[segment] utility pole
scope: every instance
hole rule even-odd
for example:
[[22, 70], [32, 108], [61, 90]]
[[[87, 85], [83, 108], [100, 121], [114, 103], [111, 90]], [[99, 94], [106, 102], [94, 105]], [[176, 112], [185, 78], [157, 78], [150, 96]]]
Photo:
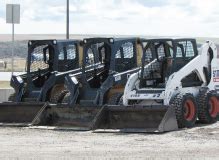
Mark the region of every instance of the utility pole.
[[[14, 23], [12, 23], [12, 52], [11, 65], [12, 74], [13, 76], [14, 68]], [[12, 9], [12, 16], [14, 13], [13, 14], [14, 10]], [[13, 20], [13, 15], [12, 17], [12, 22]]]
[[69, 0], [67, 0], [66, 13], [67, 11], [66, 16], [66, 39], [69, 39]]
[[6, 23], [8, 23], [12, 24], [12, 51], [11, 66], [12, 74], [13, 76], [14, 68], [14, 24], [19, 24], [20, 22], [20, 5], [18, 4], [6, 4]]

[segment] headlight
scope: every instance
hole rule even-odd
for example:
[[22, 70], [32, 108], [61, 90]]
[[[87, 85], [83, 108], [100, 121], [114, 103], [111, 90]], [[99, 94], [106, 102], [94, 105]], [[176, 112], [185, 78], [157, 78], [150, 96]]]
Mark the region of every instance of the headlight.
[[33, 42], [29, 41], [29, 45], [32, 45], [32, 43]]
[[18, 82], [21, 83], [23, 83], [23, 79], [19, 76], [16, 77]]
[[55, 41], [54, 39], [53, 44], [56, 45], [57, 43], [56, 39]]
[[74, 77], [71, 77], [71, 79], [74, 84], [78, 84], [78, 80]]
[[87, 41], [85, 38], [83, 41], [86, 45]]
[[114, 39], [112, 38], [110, 38], [109, 41], [110, 43], [114, 43]]

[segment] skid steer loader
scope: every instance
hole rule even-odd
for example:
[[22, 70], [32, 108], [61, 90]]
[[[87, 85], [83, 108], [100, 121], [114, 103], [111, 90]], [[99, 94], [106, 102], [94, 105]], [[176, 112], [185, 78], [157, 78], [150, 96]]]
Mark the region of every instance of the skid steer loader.
[[[123, 105], [119, 106], [104, 106], [96, 117], [93, 123], [93, 129], [117, 129], [121, 131], [136, 132], [162, 132], [176, 130], [179, 128], [188, 127], [193, 127], [198, 118], [201, 123], [211, 123], [216, 122], [219, 111], [219, 53], [215, 44], [208, 40], [198, 51], [197, 48], [195, 39], [153, 39], [151, 40], [144, 40], [144, 51], [142, 59], [142, 65], [141, 70], [131, 75], [130, 76], [126, 84], [123, 97]], [[147, 59], [152, 57], [155, 56], [157, 57], [148, 64]]]
[[[90, 127], [94, 118], [104, 104], [111, 104], [118, 105], [123, 93], [125, 85], [129, 75], [138, 71], [141, 64], [142, 51], [142, 47], [137, 38], [127, 38], [123, 39], [115, 38], [92, 38], [90, 39], [84, 39], [83, 43], [84, 53], [84, 57], [88, 57], [83, 60], [82, 73], [79, 77], [78, 74], [70, 74], [66, 76], [65, 82], [65, 86], [68, 90], [61, 93], [58, 100], [59, 105], [48, 112], [47, 116], [53, 124], [57, 126], [64, 125], [68, 125], [72, 127], [84, 127], [90, 129]], [[93, 66], [92, 72], [91, 72], [85, 68], [89, 66]]]
[[12, 76], [10, 84], [16, 92], [9, 97], [9, 101], [18, 102], [40, 102], [53, 101], [56, 97], [56, 95], [64, 89], [64, 79], [66, 74], [72, 73], [76, 73], [80, 71], [79, 61], [81, 54], [79, 54], [80, 47], [79, 40], [33, 40], [28, 42], [28, 54], [26, 66], [26, 73], [22, 75], [16, 76]]
[[26, 73], [18, 76], [12, 75], [10, 84], [14, 88], [15, 92], [9, 98], [9, 102], [0, 103], [0, 113], [1, 115], [0, 122], [25, 122], [25, 118], [29, 123], [32, 116], [32, 120], [33, 118], [40, 110], [44, 106], [45, 102], [56, 102], [57, 96], [64, 88], [64, 79], [67, 74], [72, 73], [79, 73], [81, 70], [81, 62], [83, 49], [80, 45], [81, 40], [30, 40], [28, 43], [28, 53], [26, 65]]
[[[69, 91], [60, 92], [58, 99], [56, 98], [58, 105], [47, 103], [38, 103], [34, 105], [36, 107], [28, 107], [33, 105], [33, 103], [17, 103], [12, 105], [4, 103], [0, 105], [0, 122], [8, 123], [15, 122], [23, 124], [25, 121], [25, 117], [29, 117], [28, 122], [32, 124], [66, 126], [78, 126], [82, 129], [84, 127], [90, 129], [91, 123], [103, 104], [109, 103], [113, 104], [117, 104], [123, 92], [125, 84], [130, 74], [137, 72], [141, 63], [142, 52], [141, 47], [136, 38], [119, 39], [109, 38], [93, 38], [89, 39], [86, 39], [80, 44], [83, 49], [82, 68], [79, 72], [64, 72], [67, 73], [71, 73], [66, 76], [65, 81], [66, 87]], [[28, 113], [31, 111], [36, 111], [33, 113]], [[32, 117], [32, 121], [30, 121], [30, 117]], [[51, 81], [49, 83], [50, 86]]]

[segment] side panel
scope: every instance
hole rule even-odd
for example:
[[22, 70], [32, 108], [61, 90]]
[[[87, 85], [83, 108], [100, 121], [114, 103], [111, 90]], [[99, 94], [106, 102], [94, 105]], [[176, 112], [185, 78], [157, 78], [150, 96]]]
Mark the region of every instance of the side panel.
[[212, 76], [209, 84], [208, 87], [210, 90], [217, 90], [219, 93], [219, 46], [216, 46], [213, 42], [209, 42], [209, 44], [211, 48], [213, 51], [213, 56], [214, 56], [211, 62], [211, 72], [212, 72], [211, 74]]

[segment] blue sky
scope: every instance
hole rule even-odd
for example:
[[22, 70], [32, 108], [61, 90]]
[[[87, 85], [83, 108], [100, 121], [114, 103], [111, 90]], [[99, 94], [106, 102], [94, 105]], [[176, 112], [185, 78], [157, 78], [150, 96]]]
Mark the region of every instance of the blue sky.
[[[125, 35], [144, 35], [167, 36], [212, 37], [219, 37], [219, 0], [70, 0], [70, 34], [102, 34]], [[11, 33], [11, 29], [10, 25], [5, 23], [5, 7], [6, 3], [21, 3], [21, 24], [16, 25], [16, 33], [25, 34], [44, 34], [65, 33], [65, 0], [0, 0], [0, 34], [5, 33]]]

